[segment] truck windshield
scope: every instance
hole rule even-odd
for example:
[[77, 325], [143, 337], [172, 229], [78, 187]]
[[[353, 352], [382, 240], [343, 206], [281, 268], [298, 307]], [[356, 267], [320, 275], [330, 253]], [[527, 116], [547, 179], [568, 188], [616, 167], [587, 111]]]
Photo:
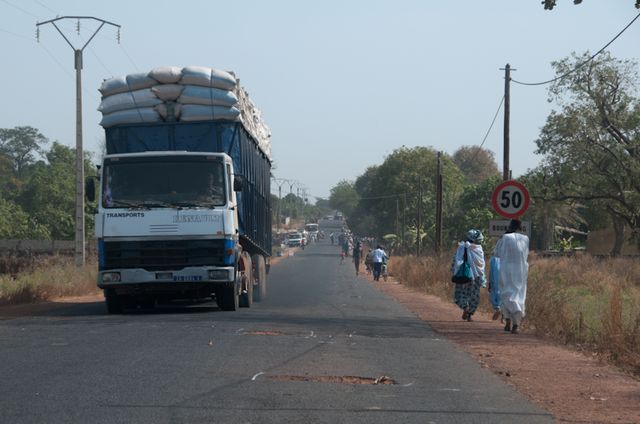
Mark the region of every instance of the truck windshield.
[[318, 230], [318, 224], [306, 224], [305, 226], [305, 230], [309, 232], [317, 232]]
[[211, 207], [225, 205], [226, 199], [223, 162], [221, 158], [213, 156], [167, 157], [137, 158], [113, 158], [105, 160], [103, 177], [102, 204], [104, 208], [165, 207]]

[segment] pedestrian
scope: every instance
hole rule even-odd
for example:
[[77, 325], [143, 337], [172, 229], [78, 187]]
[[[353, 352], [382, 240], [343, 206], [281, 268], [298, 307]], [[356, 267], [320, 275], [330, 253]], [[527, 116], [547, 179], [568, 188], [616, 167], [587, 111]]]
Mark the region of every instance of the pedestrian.
[[501, 308], [505, 323], [504, 330], [517, 334], [525, 314], [525, 308], [528, 273], [529, 238], [523, 234], [517, 232], [522, 230], [522, 224], [520, 220], [512, 219], [506, 232], [497, 243], [495, 250], [495, 256], [499, 258], [500, 262], [499, 280], [500, 290]]
[[454, 291], [454, 303], [463, 310], [462, 319], [468, 321], [472, 321], [472, 317], [478, 307], [480, 298], [480, 289], [486, 286], [484, 253], [481, 243], [484, 239], [482, 232], [476, 229], [470, 229], [466, 235], [466, 240], [459, 243], [453, 259], [452, 268], [452, 274], [455, 275], [464, 261], [465, 251], [467, 256], [467, 260], [471, 270], [472, 280], [467, 283], [456, 284]]
[[373, 267], [372, 254], [373, 250], [369, 250], [366, 255], [365, 258], [365, 266], [367, 274], [371, 274], [372, 272]]
[[362, 246], [360, 240], [357, 240], [353, 249], [353, 260], [355, 268], [356, 276], [358, 276], [362, 253]]
[[383, 262], [387, 259], [387, 254], [383, 249], [381, 245], [377, 245], [376, 249], [372, 251], [371, 256], [373, 267], [373, 277], [374, 281], [379, 281], [380, 276], [382, 271], [382, 266]]
[[496, 320], [500, 317], [501, 313], [501, 308], [499, 279], [500, 259], [495, 256], [495, 253], [490, 260], [489, 278], [488, 285], [489, 299], [493, 309], [493, 313], [492, 320]]
[[333, 232], [331, 232], [329, 236], [331, 243], [332, 246], [334, 243], [334, 237], [335, 237]]

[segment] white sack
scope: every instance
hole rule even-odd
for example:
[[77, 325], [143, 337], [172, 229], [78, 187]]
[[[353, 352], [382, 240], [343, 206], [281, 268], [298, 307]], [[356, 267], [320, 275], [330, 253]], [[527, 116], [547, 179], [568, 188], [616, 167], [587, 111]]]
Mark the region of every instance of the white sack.
[[222, 119], [230, 120], [234, 120], [238, 119], [240, 112], [237, 108], [233, 107], [217, 106], [191, 105], [187, 104], [182, 106], [180, 120], [184, 122], [191, 121], [202, 121]]
[[140, 108], [138, 109], [131, 109], [118, 111], [108, 114], [103, 115], [100, 125], [106, 128], [116, 125], [123, 124], [158, 122], [161, 120], [159, 114], [152, 108]]
[[154, 79], [149, 77], [146, 73], [138, 73], [134, 74], [130, 74], [126, 76], [122, 76], [104, 80], [99, 90], [104, 97], [129, 91], [133, 91], [151, 87], [157, 83]]
[[213, 105], [228, 106], [233, 106], [239, 101], [233, 92], [213, 87], [204, 87], [192, 85], [186, 85], [181, 95], [177, 101], [183, 104]]
[[236, 79], [229, 73], [211, 68], [196, 66], [188, 66], [183, 68], [180, 83], [186, 85], [195, 85], [207, 87], [214, 87], [226, 90], [231, 90], [235, 88], [236, 84]]
[[163, 120], [168, 121], [177, 120], [180, 116], [182, 105], [177, 103], [162, 103], [155, 106], [154, 108], [159, 114]]
[[149, 76], [159, 82], [163, 84], [172, 84], [176, 83], [181, 79], [182, 75], [182, 69], [178, 67], [174, 66], [164, 66], [155, 68], [149, 72]]
[[135, 108], [151, 107], [163, 102], [157, 98], [150, 88], [145, 89], [111, 95], [104, 98], [101, 103], [98, 109], [100, 111], [104, 114], [109, 114], [117, 111]]
[[160, 84], [162, 85], [157, 85], [151, 88], [151, 91], [160, 99], [164, 101], [176, 101], [183, 91], [185, 86], [177, 84]]

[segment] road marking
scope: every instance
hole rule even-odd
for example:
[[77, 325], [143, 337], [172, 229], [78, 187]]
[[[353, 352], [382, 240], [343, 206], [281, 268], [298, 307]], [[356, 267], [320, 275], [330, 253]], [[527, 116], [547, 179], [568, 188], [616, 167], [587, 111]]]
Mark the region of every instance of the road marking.
[[255, 381], [259, 376], [264, 374], [264, 372], [260, 372], [256, 374], [252, 377], [251, 381]]

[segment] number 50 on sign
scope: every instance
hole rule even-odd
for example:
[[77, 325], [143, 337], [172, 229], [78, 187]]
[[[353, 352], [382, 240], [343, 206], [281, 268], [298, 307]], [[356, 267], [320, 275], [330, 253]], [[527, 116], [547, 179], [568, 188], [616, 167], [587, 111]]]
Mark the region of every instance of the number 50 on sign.
[[520, 183], [514, 180], [510, 180], [504, 182], [497, 186], [492, 195], [492, 204], [495, 211], [500, 215], [506, 218], [514, 219], [524, 214], [528, 207], [530, 199], [527, 189]]

